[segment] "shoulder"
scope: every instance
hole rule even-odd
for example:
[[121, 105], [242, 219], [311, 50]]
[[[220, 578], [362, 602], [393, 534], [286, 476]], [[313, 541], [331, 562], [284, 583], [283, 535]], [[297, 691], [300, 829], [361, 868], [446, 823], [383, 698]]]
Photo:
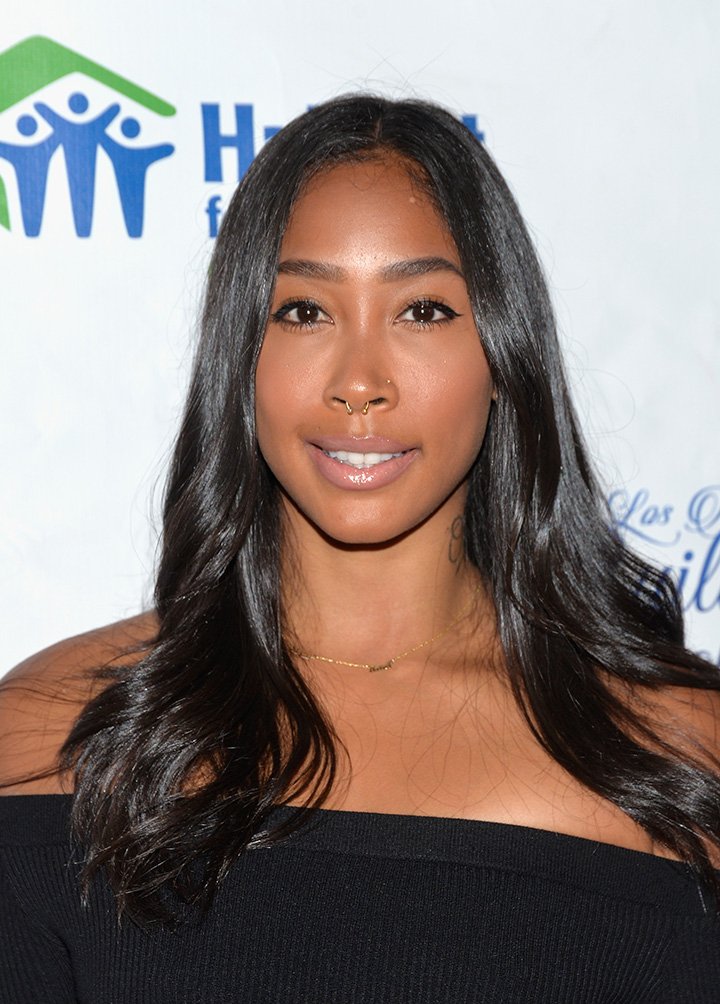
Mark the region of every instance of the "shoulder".
[[[659, 740], [681, 755], [720, 772], [720, 691], [702, 688], [664, 686], [656, 689], [634, 689], [631, 703]], [[717, 679], [720, 685], [720, 668]]]
[[[681, 686], [664, 686], [659, 688], [634, 690], [635, 701], [633, 710], [637, 711], [642, 722], [650, 728], [650, 735], [639, 737], [642, 744], [666, 756], [676, 757], [690, 768], [698, 768], [710, 772], [720, 781], [720, 692], [716, 690]], [[720, 847], [718, 842], [705, 840], [705, 845], [714, 868], [720, 868]], [[686, 784], [693, 785], [692, 774], [688, 773]], [[695, 782], [700, 784], [700, 774]], [[663, 852], [656, 846], [656, 853]]]
[[0, 679], [0, 795], [71, 792], [70, 780], [59, 773], [57, 765], [58, 754], [77, 717], [85, 706], [105, 685], [96, 670], [105, 666], [136, 660], [138, 650], [153, 641], [157, 628], [155, 613], [148, 612], [62, 641], [30, 657]]

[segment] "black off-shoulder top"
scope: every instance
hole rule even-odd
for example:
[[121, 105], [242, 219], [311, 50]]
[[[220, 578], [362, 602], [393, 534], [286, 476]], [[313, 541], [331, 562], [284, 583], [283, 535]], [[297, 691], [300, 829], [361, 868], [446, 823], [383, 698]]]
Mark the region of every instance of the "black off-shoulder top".
[[[222, 1002], [301, 1002], [347, 1004], [468, 1002], [517, 1002], [717, 1004], [720, 1000], [720, 922], [715, 904], [686, 865], [595, 841], [519, 826], [453, 819], [315, 810], [308, 824], [277, 846], [245, 852], [233, 867], [205, 918], [190, 918], [174, 930], [140, 928], [127, 921], [118, 924], [112, 894], [101, 881], [95, 885], [88, 908], [81, 905], [77, 883], [79, 851], [69, 841], [70, 795], [0, 797], [0, 1000], [5, 1004], [200, 1004]], [[292, 810], [278, 808], [279, 820]]]

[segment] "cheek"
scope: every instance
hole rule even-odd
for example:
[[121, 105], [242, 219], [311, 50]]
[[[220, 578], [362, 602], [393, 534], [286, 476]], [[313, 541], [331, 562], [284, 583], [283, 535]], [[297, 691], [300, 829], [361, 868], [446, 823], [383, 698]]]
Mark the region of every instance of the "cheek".
[[431, 373], [425, 373], [415, 381], [412, 393], [415, 397], [418, 410], [423, 410], [425, 420], [443, 431], [447, 437], [447, 446], [453, 445], [462, 453], [479, 451], [484, 435], [492, 402], [493, 382], [482, 349], [459, 357], [443, 360], [443, 364]]
[[255, 414], [256, 436], [259, 449], [268, 465], [279, 480], [283, 480], [292, 465], [292, 459], [298, 450], [298, 429], [306, 424], [309, 416], [313, 414], [319, 397], [317, 372], [307, 362], [271, 338], [261, 349], [255, 376]]
[[322, 369], [323, 357], [317, 353], [307, 344], [300, 341], [284, 340], [271, 336], [265, 342], [260, 353], [256, 370], [255, 389], [258, 410], [262, 409], [264, 413], [285, 421], [301, 407], [306, 407], [317, 400], [322, 391], [323, 379]]
[[283, 413], [278, 403], [283, 399], [285, 387], [285, 378], [280, 360], [263, 345], [258, 362], [255, 379], [255, 411], [256, 433], [259, 448], [268, 463], [272, 466], [272, 444], [281, 430]]

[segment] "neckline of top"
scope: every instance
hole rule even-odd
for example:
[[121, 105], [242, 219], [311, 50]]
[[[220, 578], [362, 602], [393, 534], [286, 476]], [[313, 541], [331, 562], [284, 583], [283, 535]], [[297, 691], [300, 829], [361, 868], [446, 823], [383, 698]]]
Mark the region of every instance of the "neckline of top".
[[[408, 868], [432, 869], [467, 868], [483, 882], [482, 875], [520, 876], [528, 893], [533, 882], [575, 889], [579, 896], [601, 897], [685, 916], [703, 917], [714, 912], [713, 895], [700, 884], [694, 869], [687, 864], [621, 846], [518, 824], [448, 817], [362, 812], [338, 809], [309, 809], [304, 824], [267, 850], [261, 843], [268, 830], [280, 829], [299, 810], [290, 806], [277, 806], [251, 846], [250, 854], [272, 854], [277, 861], [282, 854], [320, 854], [325, 860], [345, 859], [344, 868], [351, 868], [352, 859], [374, 859], [373, 868], [385, 868], [389, 862], [411, 882], [415, 880]], [[59, 793], [0, 796], [0, 848], [57, 847], [65, 859], [70, 841], [69, 821], [72, 796]]]
[[[331, 824], [336, 836], [340, 828], [350, 830], [360, 827], [374, 826], [382, 830], [412, 827], [430, 832], [455, 830], [460, 833], [484, 832], [488, 834], [516, 833], [534, 840], [573, 841], [596, 852], [600, 849], [676, 866], [687, 867], [684, 863], [645, 851], [562, 831], [556, 831], [524, 824], [460, 817], [340, 809], [314, 808], [306, 810], [287, 804], [278, 804], [271, 818], [284, 820], [305, 811], [308, 818], [323, 822], [323, 828]], [[34, 818], [41, 818], [36, 811], [43, 805], [53, 804], [62, 814], [63, 823], [70, 811], [73, 795], [64, 793], [30, 793], [20, 794], [0, 795], [0, 813], [4, 802], [7, 809], [16, 810], [24, 803], [23, 809], [28, 809]]]

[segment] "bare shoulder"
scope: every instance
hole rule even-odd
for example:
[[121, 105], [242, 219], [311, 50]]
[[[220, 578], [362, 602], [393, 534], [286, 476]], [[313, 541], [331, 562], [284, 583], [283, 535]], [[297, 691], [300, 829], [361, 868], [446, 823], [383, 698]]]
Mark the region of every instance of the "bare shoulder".
[[[716, 775], [720, 774], [720, 692], [705, 688], [677, 687], [666, 686], [656, 689], [642, 688], [642, 693], [634, 690], [634, 708], [649, 727], [660, 744], [660, 753], [670, 751], [692, 763], [699, 765]], [[713, 842], [705, 841], [710, 860], [715, 868], [720, 868], [720, 848]], [[659, 844], [653, 843], [653, 852], [665, 856], [671, 856]], [[657, 744], [651, 739], [649, 744], [651, 748]], [[642, 738], [643, 745], [648, 740]]]
[[[659, 689], [644, 690], [642, 694], [635, 693], [638, 709], [659, 738], [679, 753], [711, 766], [716, 770], [720, 768], [720, 691], [715, 690], [665, 686]], [[717, 677], [720, 681], [720, 669]]]
[[158, 627], [154, 613], [148, 612], [62, 641], [28, 658], [0, 679], [0, 795], [66, 793], [72, 790], [69, 779], [60, 774], [57, 767], [58, 754], [77, 717], [85, 706], [106, 684], [96, 674], [99, 667], [136, 660], [138, 656], [129, 652], [151, 643]]

